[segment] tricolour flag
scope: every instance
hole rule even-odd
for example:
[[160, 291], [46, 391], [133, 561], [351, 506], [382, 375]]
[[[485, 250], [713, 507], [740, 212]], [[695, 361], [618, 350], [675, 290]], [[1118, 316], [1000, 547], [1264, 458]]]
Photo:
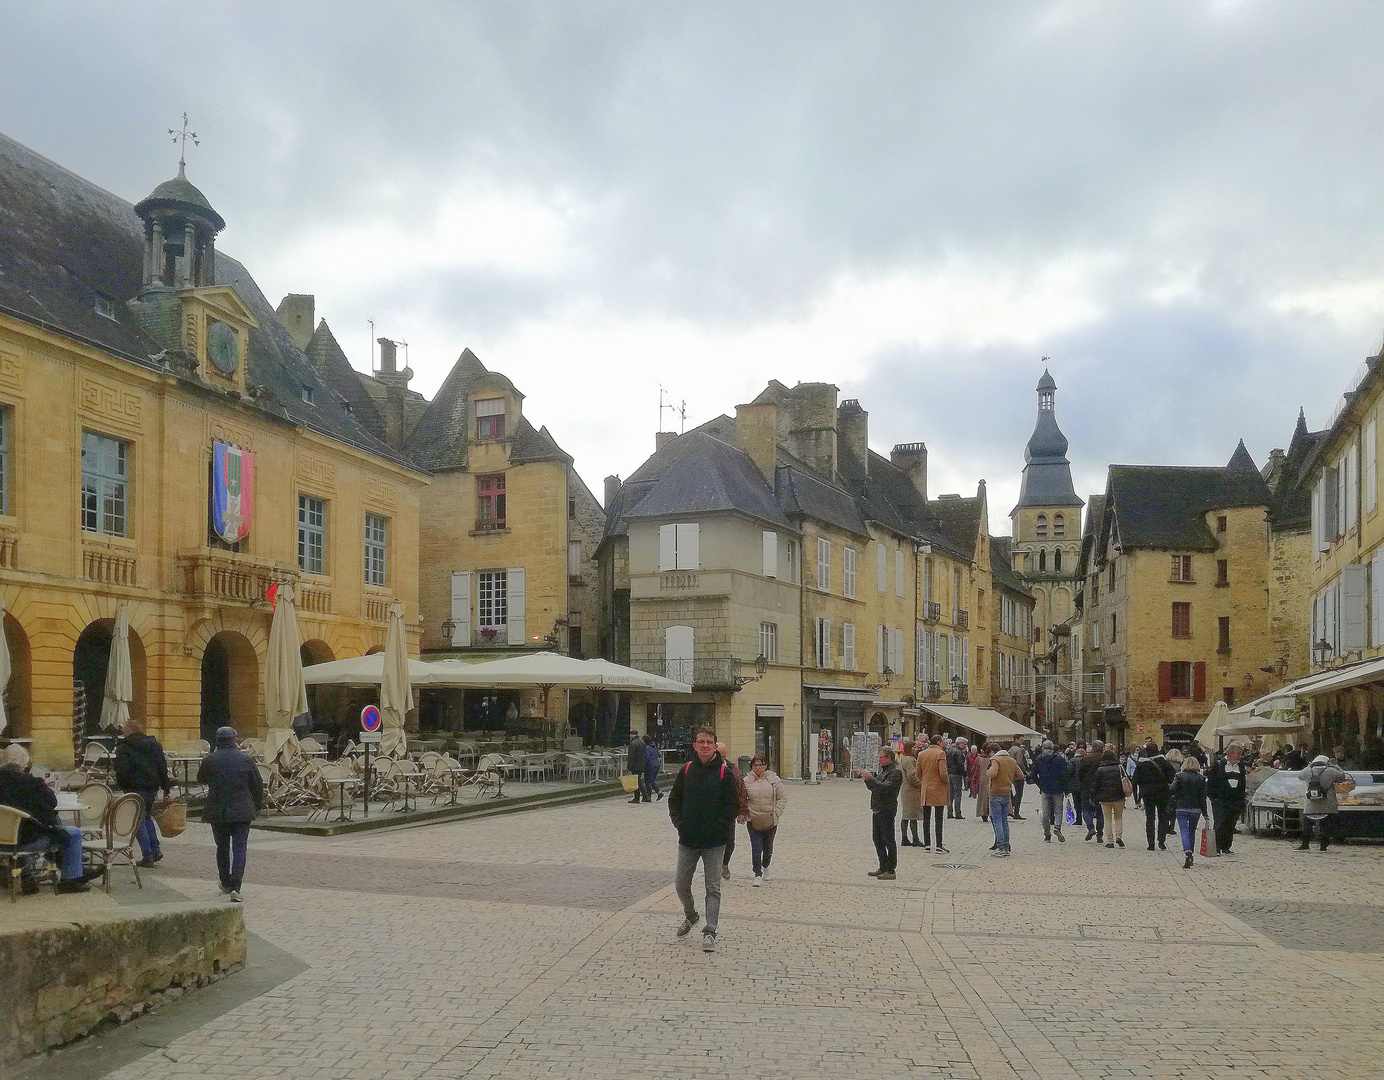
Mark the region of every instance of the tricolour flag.
[[254, 456], [252, 452], [217, 440], [214, 444], [213, 471], [213, 529], [226, 543], [235, 543], [247, 536], [250, 528], [253, 500]]

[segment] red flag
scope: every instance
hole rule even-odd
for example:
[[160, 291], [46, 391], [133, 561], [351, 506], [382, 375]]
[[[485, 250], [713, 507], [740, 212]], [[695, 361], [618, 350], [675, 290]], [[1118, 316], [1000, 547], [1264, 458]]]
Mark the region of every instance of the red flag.
[[275, 610], [277, 603], [277, 596], [279, 589], [279, 583], [273, 582], [267, 587], [265, 595], [271, 605], [271, 610]]

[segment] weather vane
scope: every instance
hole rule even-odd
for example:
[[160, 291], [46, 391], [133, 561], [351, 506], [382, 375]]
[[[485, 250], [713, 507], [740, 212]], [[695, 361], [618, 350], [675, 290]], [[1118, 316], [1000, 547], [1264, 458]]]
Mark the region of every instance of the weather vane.
[[187, 140], [191, 139], [196, 147], [200, 144], [197, 133], [189, 130], [188, 126], [189, 122], [188, 115], [185, 111], [182, 115], [182, 127], [181, 131], [174, 129], [168, 129], [168, 133], [171, 137], [172, 142], [181, 143], [179, 165], [181, 177], [185, 171], [185, 148]]

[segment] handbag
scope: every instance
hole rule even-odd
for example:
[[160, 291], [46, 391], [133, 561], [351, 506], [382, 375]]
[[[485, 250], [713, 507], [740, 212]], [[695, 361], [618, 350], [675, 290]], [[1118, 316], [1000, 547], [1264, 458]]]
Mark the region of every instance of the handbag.
[[1131, 779], [1126, 775], [1121, 776], [1122, 791], [1125, 796], [1129, 796], [1133, 794], [1133, 787]]
[[626, 773], [620, 777], [623, 790], [627, 793], [632, 793], [638, 790], [640, 782], [639, 778], [636, 774]]
[[161, 835], [166, 838], [179, 836], [187, 827], [187, 806], [185, 802], [175, 801], [154, 810], [153, 815]]

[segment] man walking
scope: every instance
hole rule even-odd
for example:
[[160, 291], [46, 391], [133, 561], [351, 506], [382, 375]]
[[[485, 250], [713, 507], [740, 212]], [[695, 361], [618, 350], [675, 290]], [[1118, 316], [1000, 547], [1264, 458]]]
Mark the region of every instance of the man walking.
[[211, 826], [216, 848], [216, 858], [221, 890], [234, 902], [240, 903], [250, 825], [264, 804], [263, 780], [251, 755], [235, 746], [237, 731], [225, 725], [216, 730], [217, 748], [205, 757], [198, 768], [197, 782], [208, 786], [202, 819]]
[[[737, 764], [730, 761], [727, 744], [717, 741], [716, 750], [726, 762], [735, 780], [737, 791], [737, 806], [739, 810], [738, 820], [743, 823], [745, 819], [743, 815], [744, 808], [748, 805], [748, 797], [743, 777]], [[722, 859], [722, 878], [727, 880], [731, 877], [730, 863], [735, 847], [735, 826], [738, 818], [732, 818], [727, 829]]]
[[711, 728], [700, 728], [695, 733], [691, 760], [678, 772], [669, 794], [670, 817], [678, 833], [678, 858], [675, 879], [675, 891], [682, 904], [685, 917], [676, 934], [678, 938], [686, 937], [700, 918], [692, 898], [691, 883], [698, 862], [703, 865], [706, 919], [703, 932], [703, 951], [715, 950], [721, 893], [722, 855], [727, 832], [745, 809], [739, 802], [739, 787], [726, 761], [717, 750], [716, 734]]
[[881, 747], [878, 758], [879, 768], [873, 772], [862, 768], [856, 775], [864, 780], [871, 793], [870, 807], [872, 814], [873, 838], [879, 862], [879, 868], [868, 875], [883, 880], [896, 879], [897, 853], [894, 826], [903, 779], [902, 770], [897, 766], [894, 751], [887, 747]]
[[1094, 740], [1087, 753], [1078, 758], [1076, 765], [1077, 797], [1081, 804], [1088, 830], [1085, 840], [1089, 841], [1094, 838], [1099, 843], [1103, 842], [1104, 824], [1103, 812], [1096, 798], [1094, 781], [1096, 771], [1100, 765], [1105, 743], [1099, 740]]
[[170, 802], [172, 785], [163, 748], [157, 739], [145, 733], [136, 719], [128, 718], [121, 727], [123, 737], [116, 746], [114, 763], [116, 784], [124, 792], [132, 792], [140, 795], [145, 811], [136, 834], [141, 851], [140, 867], [151, 867], [163, 858], [153, 815], [157, 791], [162, 788], [165, 803]]
[[1018, 768], [1008, 752], [1002, 748], [994, 751], [987, 772], [989, 783], [989, 806], [991, 822], [995, 832], [996, 841], [993, 852], [996, 857], [1007, 857], [1011, 854], [1009, 824], [1013, 782], [1018, 775]]
[[1014, 741], [1008, 752], [1019, 771], [1013, 782], [1012, 818], [1016, 820], [1025, 820], [1020, 813], [1021, 805], [1025, 784], [1025, 779], [1031, 769], [1031, 760], [1024, 739], [1020, 737]]
[[1041, 818], [1045, 842], [1051, 842], [1054, 831], [1059, 842], [1066, 843], [1062, 830], [1064, 819], [1064, 797], [1068, 787], [1069, 766], [1065, 756], [1056, 752], [1054, 745], [1050, 740], [1045, 742], [1033, 765], [1032, 778], [1039, 790], [1041, 798]]
[[659, 784], [659, 778], [663, 765], [663, 759], [661, 751], [650, 738], [645, 745], [645, 767], [646, 799], [648, 792], [654, 792], [657, 800], [661, 801], [664, 795]]
[[1146, 835], [1148, 851], [1155, 851], [1155, 840], [1159, 850], [1166, 850], [1166, 837], [1173, 829], [1169, 799], [1169, 786], [1177, 771], [1151, 740], [1143, 748], [1132, 779], [1143, 805], [1146, 817]]
[[1207, 791], [1213, 814], [1213, 823], [1217, 852], [1224, 855], [1231, 855], [1236, 824], [1245, 806], [1248, 771], [1241, 760], [1242, 747], [1237, 744], [1229, 747], [1223, 755], [1217, 755], [1207, 773]]
[[633, 798], [628, 801], [632, 804], [650, 801], [646, 777], [647, 772], [646, 761], [646, 743], [639, 734], [634, 734], [630, 741], [627, 750], [627, 772], [637, 777], [637, 785]]
[[966, 787], [968, 770], [968, 761], [967, 757], [968, 741], [963, 737], [958, 737], [953, 744], [946, 752], [946, 758], [950, 800], [947, 817], [958, 820], [962, 819], [961, 802]]

